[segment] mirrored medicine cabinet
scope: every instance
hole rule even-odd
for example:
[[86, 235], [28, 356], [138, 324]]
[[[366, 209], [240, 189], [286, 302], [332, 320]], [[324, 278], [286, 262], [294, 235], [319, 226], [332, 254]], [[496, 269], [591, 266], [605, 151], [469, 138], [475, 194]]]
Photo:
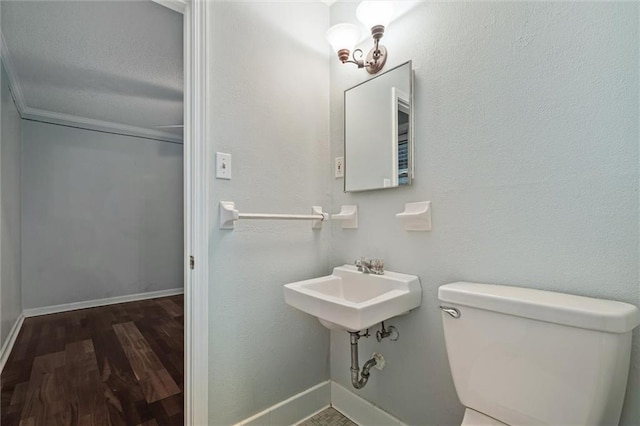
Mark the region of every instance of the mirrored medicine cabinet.
[[390, 188], [411, 184], [413, 177], [413, 90], [412, 65], [409, 61], [386, 72], [346, 90], [344, 96], [345, 126], [345, 173], [344, 188], [345, 192], [351, 192]]

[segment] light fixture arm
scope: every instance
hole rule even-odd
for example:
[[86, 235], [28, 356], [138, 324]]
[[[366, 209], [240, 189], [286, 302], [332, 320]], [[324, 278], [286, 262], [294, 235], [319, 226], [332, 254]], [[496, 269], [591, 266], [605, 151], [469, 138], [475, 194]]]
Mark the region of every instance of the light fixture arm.
[[379, 48], [379, 40], [377, 37], [375, 40], [375, 45], [373, 53], [373, 57], [374, 63], [377, 63], [381, 56], [381, 52]]
[[[342, 63], [351, 63], [356, 64], [360, 68], [364, 68], [365, 64], [362, 58], [363, 56], [363, 51], [360, 49], [355, 49], [351, 55], [351, 59], [349, 59], [349, 49], [341, 49], [338, 53], [340, 59]], [[356, 54], [358, 54], [358, 58], [356, 58]]]
[[380, 60], [383, 55], [380, 48], [379, 41], [383, 36], [386, 28], [382, 25], [376, 25], [371, 28], [372, 37], [374, 40], [375, 46], [372, 52], [373, 64], [377, 64], [378, 60]]
[[379, 45], [379, 38], [375, 38], [375, 45], [368, 54], [366, 61], [362, 59], [364, 55], [362, 49], [355, 49], [351, 55], [351, 60], [349, 53], [350, 53], [348, 49], [342, 49], [338, 51], [339, 60], [343, 63], [352, 63], [358, 66], [358, 68], [366, 68], [370, 74], [375, 74], [383, 67], [386, 60], [386, 49], [382, 46]]

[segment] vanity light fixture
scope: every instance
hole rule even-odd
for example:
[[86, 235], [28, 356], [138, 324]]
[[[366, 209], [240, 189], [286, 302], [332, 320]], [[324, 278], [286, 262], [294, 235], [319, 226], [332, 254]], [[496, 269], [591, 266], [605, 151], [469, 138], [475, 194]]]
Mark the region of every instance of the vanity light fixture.
[[359, 21], [371, 32], [375, 45], [363, 60], [363, 52], [360, 48], [353, 50], [361, 35], [360, 30], [356, 25], [348, 23], [341, 23], [333, 26], [326, 32], [326, 37], [342, 63], [354, 63], [360, 68], [365, 68], [371, 74], [375, 74], [384, 67], [387, 57], [387, 51], [385, 47], [379, 44], [379, 40], [383, 37], [385, 29], [388, 25], [393, 13], [393, 1], [361, 1], [356, 10], [356, 15]]

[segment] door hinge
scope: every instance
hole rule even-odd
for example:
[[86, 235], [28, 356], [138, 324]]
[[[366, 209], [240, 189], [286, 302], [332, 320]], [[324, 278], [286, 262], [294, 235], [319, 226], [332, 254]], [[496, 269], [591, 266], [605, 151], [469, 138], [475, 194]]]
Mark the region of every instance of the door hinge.
[[190, 269], [193, 270], [195, 266], [195, 261], [193, 256], [189, 256], [189, 261]]

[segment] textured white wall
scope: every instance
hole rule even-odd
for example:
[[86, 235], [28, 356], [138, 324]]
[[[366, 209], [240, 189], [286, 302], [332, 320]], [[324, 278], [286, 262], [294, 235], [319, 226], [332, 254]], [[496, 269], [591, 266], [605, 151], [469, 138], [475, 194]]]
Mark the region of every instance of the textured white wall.
[[0, 221], [1, 225], [0, 232], [1, 247], [0, 254], [0, 347], [4, 344], [9, 332], [22, 312], [21, 295], [21, 259], [20, 255], [21, 241], [20, 234], [21, 212], [21, 184], [20, 180], [21, 168], [21, 119], [13, 102], [9, 89], [7, 75], [3, 64], [1, 72], [1, 119], [0, 126], [1, 130], [0, 143], [0, 192], [1, 206]]
[[[340, 179], [332, 185], [332, 205], [359, 204], [361, 226], [356, 232], [333, 228], [331, 264], [338, 265], [362, 255], [384, 258], [387, 269], [419, 275], [423, 286], [423, 306], [409, 315], [389, 322], [400, 329], [399, 342], [361, 341], [361, 359], [377, 350], [384, 354], [388, 364], [383, 372], [374, 371], [367, 387], [357, 393], [409, 424], [460, 424], [463, 410], [457, 399], [448, 367], [437, 300], [437, 286], [457, 280], [510, 284], [620, 300], [639, 305], [638, 227], [639, 3], [577, 2], [447, 2], [415, 4], [411, 11], [390, 24], [382, 42], [390, 49], [386, 69], [410, 59], [414, 61], [415, 85], [416, 182], [413, 187], [344, 195]], [[367, 78], [367, 73], [331, 60], [331, 122], [332, 158], [343, 153], [343, 90]], [[401, 230], [394, 216], [409, 201], [432, 200], [433, 232], [409, 233]], [[636, 424], [640, 416], [640, 336], [636, 331], [628, 391], [621, 424]], [[350, 388], [348, 334], [331, 332], [331, 378]], [[331, 22], [355, 21], [354, 3], [338, 3], [331, 7]]]
[[183, 257], [182, 145], [28, 121], [23, 121], [23, 194], [22, 249], [23, 305], [25, 309], [182, 287]]
[[232, 153], [233, 180], [214, 180], [210, 198], [211, 227], [210, 240], [210, 346], [209, 409], [211, 425], [228, 425], [245, 418], [329, 378], [329, 333], [317, 320], [285, 305], [282, 287], [285, 283], [328, 273], [330, 225], [313, 232], [309, 222], [277, 221], [238, 221], [234, 231], [218, 230], [218, 201], [235, 201], [240, 212], [310, 213], [312, 204], [329, 208], [329, 148], [328, 144], [329, 64], [324, 33], [328, 27], [329, 9], [319, 2], [228, 2], [212, 3], [210, 50], [213, 60], [209, 63], [211, 119], [210, 124], [210, 162], [214, 161], [215, 151]]

